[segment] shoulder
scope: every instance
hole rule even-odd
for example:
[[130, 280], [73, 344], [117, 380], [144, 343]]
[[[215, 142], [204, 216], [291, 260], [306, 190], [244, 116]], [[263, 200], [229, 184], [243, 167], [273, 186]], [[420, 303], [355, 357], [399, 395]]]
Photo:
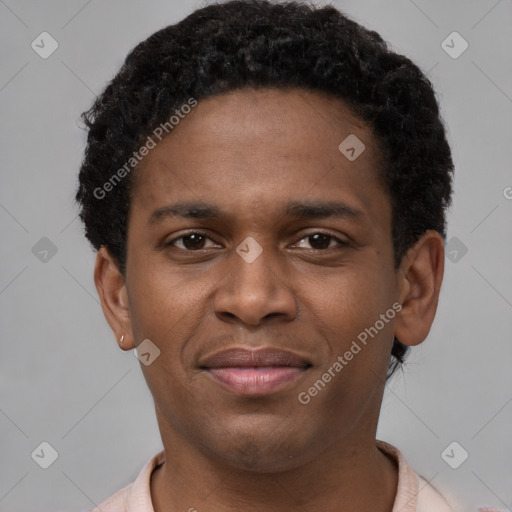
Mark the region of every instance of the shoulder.
[[144, 466], [134, 481], [116, 492], [95, 508], [87, 512], [152, 512], [153, 510], [151, 495], [151, 476], [155, 468], [164, 463], [165, 459], [165, 454], [163, 450], [149, 458]]
[[133, 484], [129, 484], [116, 492], [93, 509], [88, 512], [124, 512], [127, 510], [127, 506], [126, 497], [130, 494], [131, 490]]
[[377, 440], [377, 444], [378, 448], [389, 456], [396, 464], [398, 471], [398, 483], [393, 512], [456, 512], [439, 492], [423, 478], [416, 473], [409, 465], [400, 450], [392, 445], [383, 441]]
[[439, 492], [424, 479], [420, 476], [418, 476], [419, 485], [418, 490], [417, 512], [456, 512], [456, 510], [452, 508]]

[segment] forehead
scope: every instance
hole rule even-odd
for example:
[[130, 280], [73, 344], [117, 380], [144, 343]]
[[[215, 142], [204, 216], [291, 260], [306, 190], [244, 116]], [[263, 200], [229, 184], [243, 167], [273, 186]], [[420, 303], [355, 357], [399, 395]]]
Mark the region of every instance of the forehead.
[[[254, 210], [257, 205], [277, 206], [306, 196], [310, 199], [338, 200], [341, 196], [355, 209], [371, 207], [376, 211], [388, 209], [387, 198], [379, 183], [380, 153], [371, 130], [338, 99], [314, 92], [299, 90], [243, 89], [203, 100], [145, 157], [135, 172], [132, 207], [147, 211], [162, 207], [171, 202], [187, 200], [201, 202], [230, 204], [234, 209]], [[268, 208], [260, 208], [261, 212], [271, 212]], [[376, 203], [375, 193], [381, 196]]]

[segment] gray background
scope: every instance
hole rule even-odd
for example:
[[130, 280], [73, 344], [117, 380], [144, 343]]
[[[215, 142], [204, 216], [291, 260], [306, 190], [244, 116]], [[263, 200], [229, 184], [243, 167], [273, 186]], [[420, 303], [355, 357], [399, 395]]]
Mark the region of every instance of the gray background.
[[[2, 228], [0, 290], [1, 339], [0, 380], [0, 511], [87, 511], [134, 479], [146, 461], [162, 448], [151, 398], [135, 356], [119, 349], [102, 315], [92, 278], [94, 255], [84, 237], [73, 200], [85, 139], [78, 118], [118, 69], [130, 48], [159, 28], [175, 22], [204, 3], [195, 1], [46, 1], [0, 0], [1, 67], [0, 72], [1, 142], [0, 224]], [[427, 342], [414, 349], [404, 371], [391, 382], [384, 399], [378, 437], [398, 446], [414, 469], [468, 511], [486, 505], [512, 510], [512, 375], [511, 368], [512, 254], [510, 222], [512, 207], [512, 93], [512, 4], [510, 0], [455, 1], [353, 0], [333, 3], [363, 24], [374, 29], [428, 73], [438, 93], [456, 165], [455, 199], [449, 215], [450, 252], [436, 321]], [[50, 57], [44, 60], [30, 46], [42, 31], [48, 31], [60, 45]], [[47, 469], [40, 468], [30, 455], [45, 440], [58, 451], [58, 459]], [[456, 60], [443, 51], [441, 42], [456, 30], [470, 45]], [[470, 454], [468, 460], [453, 470], [440, 455], [455, 440]], [[45, 236], [58, 248], [54, 256], [31, 250]], [[451, 460], [460, 460], [462, 450], [456, 446]]]

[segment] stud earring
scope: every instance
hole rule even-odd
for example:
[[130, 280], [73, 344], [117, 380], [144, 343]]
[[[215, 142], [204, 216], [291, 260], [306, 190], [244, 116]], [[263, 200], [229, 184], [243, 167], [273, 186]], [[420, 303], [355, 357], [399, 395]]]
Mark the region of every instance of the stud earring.
[[123, 347], [124, 335], [122, 335], [120, 339], [120, 345], [122, 349]]

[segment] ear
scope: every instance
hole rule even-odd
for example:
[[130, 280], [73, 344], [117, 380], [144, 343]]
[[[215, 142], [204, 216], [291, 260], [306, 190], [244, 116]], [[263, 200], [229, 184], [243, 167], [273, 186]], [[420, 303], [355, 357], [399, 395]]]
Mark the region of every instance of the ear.
[[444, 270], [444, 243], [440, 234], [433, 230], [428, 230], [407, 252], [403, 258], [398, 272], [399, 278], [399, 299], [402, 307], [395, 324], [395, 337], [404, 344], [411, 346], [418, 345], [426, 339], [432, 325], [437, 308], [439, 296]]
[[[105, 317], [115, 335], [119, 346], [124, 350], [129, 350], [135, 347], [132, 331], [130, 310], [127, 291], [123, 275], [122, 275], [115, 260], [106, 247], [102, 246], [99, 250], [97, 254], [94, 272], [94, 279], [97, 290]], [[122, 347], [120, 340], [123, 335]]]

